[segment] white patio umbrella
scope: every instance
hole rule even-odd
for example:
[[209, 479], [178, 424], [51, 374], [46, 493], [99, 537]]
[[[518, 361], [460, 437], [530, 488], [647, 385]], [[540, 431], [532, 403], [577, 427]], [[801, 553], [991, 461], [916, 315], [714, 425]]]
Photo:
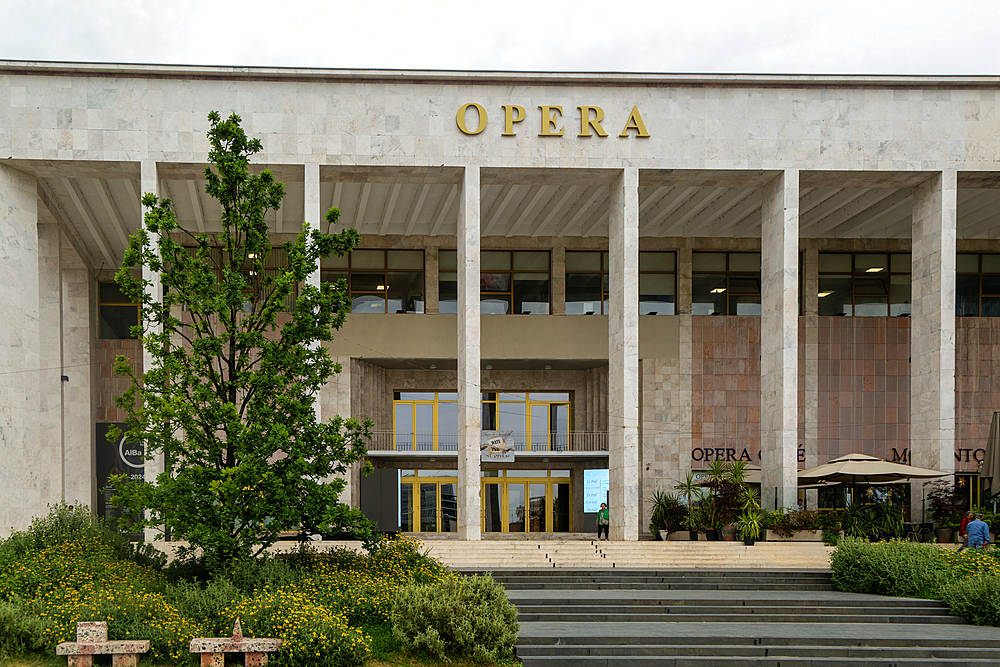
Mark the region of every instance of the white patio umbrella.
[[799, 484], [819, 484], [836, 482], [855, 484], [859, 483], [868, 484], [888, 483], [911, 479], [944, 477], [950, 473], [897, 463], [858, 453], [853, 453], [832, 460], [827, 463], [815, 467], [800, 471], [798, 477]]

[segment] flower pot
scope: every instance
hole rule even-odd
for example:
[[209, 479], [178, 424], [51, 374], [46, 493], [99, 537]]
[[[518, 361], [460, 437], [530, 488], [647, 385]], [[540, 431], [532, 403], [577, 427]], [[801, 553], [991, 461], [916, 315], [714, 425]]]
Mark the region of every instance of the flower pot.
[[721, 536], [724, 541], [735, 541], [737, 534], [737, 528], [733, 525], [728, 525], [721, 528]]
[[756, 540], [753, 538], [748, 537], [743, 539], [745, 546], [754, 546]]
[[704, 532], [706, 532], [706, 537], [708, 541], [719, 541], [719, 531], [716, 529], [708, 529]]
[[953, 529], [949, 528], [940, 527], [935, 529], [935, 536], [938, 543], [949, 543], [952, 541], [952, 537]]
[[697, 541], [699, 540], [698, 531], [694, 530], [690, 530], [692, 531], [689, 531], [689, 538], [687, 538], [691, 541]]

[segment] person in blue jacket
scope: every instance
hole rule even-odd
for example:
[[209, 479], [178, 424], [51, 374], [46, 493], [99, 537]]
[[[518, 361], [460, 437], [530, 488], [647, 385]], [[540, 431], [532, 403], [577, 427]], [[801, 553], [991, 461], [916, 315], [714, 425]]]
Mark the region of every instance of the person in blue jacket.
[[968, 536], [968, 544], [970, 548], [980, 549], [990, 542], [989, 526], [982, 520], [982, 513], [976, 515], [975, 519], [968, 524], [966, 528]]

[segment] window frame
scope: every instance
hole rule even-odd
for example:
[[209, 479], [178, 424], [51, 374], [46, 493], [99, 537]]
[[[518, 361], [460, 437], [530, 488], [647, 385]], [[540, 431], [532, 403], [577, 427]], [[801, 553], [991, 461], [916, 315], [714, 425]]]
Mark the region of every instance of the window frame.
[[[358, 248], [346, 255], [348, 267], [340, 267], [320, 266], [321, 282], [332, 282], [327, 276], [335, 275], [336, 279], [345, 278], [347, 285], [348, 298], [351, 303], [351, 313], [380, 315], [389, 314], [422, 314], [426, 312], [426, 258], [421, 249], [396, 248], [392, 249], [374, 248]], [[412, 299], [404, 303], [402, 311], [389, 312], [389, 294], [391, 286], [389, 275], [395, 273], [420, 273], [420, 292], [421, 300]], [[421, 258], [421, 269], [389, 269], [390, 254], [395, 252], [419, 253]], [[359, 251], [368, 252], [382, 252], [382, 269], [359, 268], [354, 266], [354, 252]], [[381, 272], [381, 290], [355, 289], [354, 274], [376, 274]], [[382, 310], [373, 312], [359, 312], [354, 310], [354, 299], [363, 296], [371, 297], [380, 296], [382, 301]], [[409, 301], [419, 305], [410, 310]]]
[[[826, 251], [818, 253], [817, 266], [817, 314], [827, 317], [909, 317], [912, 313], [912, 253], [906, 252], [846, 252]], [[821, 310], [823, 295], [823, 276], [833, 276], [848, 277], [850, 281], [850, 300], [851, 314], [844, 313], [836, 315], [822, 315]], [[876, 277], [884, 277], [887, 285], [886, 296], [886, 315], [858, 315], [856, 311], [858, 306], [858, 296], [866, 296], [865, 292], [860, 294], [857, 288], [859, 278], [872, 279]], [[819, 261], [823, 255], [851, 255], [851, 269], [849, 273], [841, 271], [822, 271]], [[857, 257], [862, 256], [873, 256], [880, 255], [887, 257], [887, 265], [884, 272], [879, 272], [872, 274], [866, 269], [858, 269]], [[893, 276], [907, 276], [907, 283], [910, 287], [910, 298], [902, 303], [894, 303], [892, 294]], [[906, 256], [910, 259], [908, 271], [893, 270], [893, 260], [894, 256]], [[893, 305], [897, 306], [910, 305], [911, 312], [893, 314]]]
[[[564, 270], [564, 276], [577, 275], [599, 275], [601, 283], [601, 312], [570, 313], [567, 307], [566, 313], [572, 315], [608, 315], [610, 310], [609, 285], [610, 262], [609, 251], [601, 250], [566, 250], [566, 256], [575, 253], [600, 253], [601, 270]], [[672, 313], [638, 313], [642, 315], [677, 315], [677, 265], [678, 259], [676, 250], [645, 250], [640, 249], [639, 254], [655, 254], [672, 255], [674, 270], [639, 270], [638, 275], [671, 275], [673, 279], [673, 295], [674, 299]], [[585, 301], [569, 301], [568, 289], [565, 303], [585, 303]], [[641, 302], [637, 300], [636, 307], [638, 308]], [[642, 296], [640, 291], [639, 298]]]
[[[732, 303], [732, 297], [757, 297], [758, 305], [762, 305], [762, 269], [756, 273], [749, 271], [740, 271], [731, 269], [731, 255], [757, 255], [762, 265], [762, 253], [758, 251], [737, 251], [717, 250], [705, 251], [693, 251], [692, 256], [692, 309], [695, 303], [694, 285], [699, 276], [724, 276], [725, 284], [723, 290], [725, 294], [724, 300], [726, 307], [726, 313], [713, 312], [712, 316], [722, 315], [727, 316], [759, 316], [759, 314], [745, 315], [730, 312]], [[726, 265], [724, 270], [694, 270], [695, 257], [701, 254], [724, 254]], [[751, 277], [756, 278], [758, 289], [756, 293], [744, 291], [734, 292], [732, 288], [732, 280], [741, 278], [745, 279]]]
[[139, 302], [134, 302], [104, 301], [102, 285], [114, 285], [120, 292], [120, 288], [114, 280], [110, 281], [98, 281], [98, 335], [100, 340], [138, 340], [137, 336], [132, 335], [131, 326], [127, 337], [116, 336], [112, 337], [104, 335], [104, 323], [103, 310], [104, 306], [114, 307], [118, 308], [123, 307], [134, 307], [136, 316], [135, 319], [135, 326], [141, 326], [141, 306]]

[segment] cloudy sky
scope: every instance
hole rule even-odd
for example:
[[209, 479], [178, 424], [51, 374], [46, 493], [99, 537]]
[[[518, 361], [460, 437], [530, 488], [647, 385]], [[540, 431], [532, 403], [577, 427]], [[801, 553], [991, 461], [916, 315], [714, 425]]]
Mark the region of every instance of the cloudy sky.
[[540, 2], [536, 0], [495, 2], [424, 0], [416, 2], [332, 0], [283, 2], [191, 0], [0, 0], [0, 59], [223, 65], [255, 65], [347, 68], [580, 71], [947, 74], [1000, 74], [1000, 3], [876, 0], [735, 2], [702, 0]]

